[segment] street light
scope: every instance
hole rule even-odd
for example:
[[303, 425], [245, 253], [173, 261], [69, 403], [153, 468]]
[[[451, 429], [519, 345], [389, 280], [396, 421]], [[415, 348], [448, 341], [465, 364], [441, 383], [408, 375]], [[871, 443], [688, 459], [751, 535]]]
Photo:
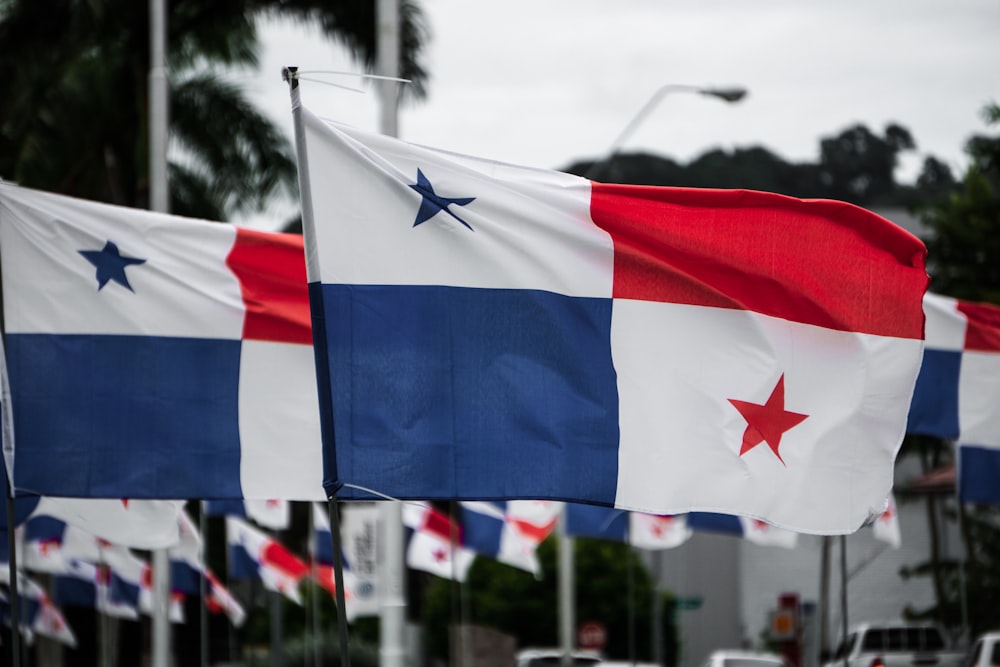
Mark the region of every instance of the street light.
[[624, 143], [666, 95], [676, 92], [689, 92], [718, 98], [728, 103], [734, 103], [743, 99], [749, 93], [745, 88], [736, 86], [724, 88], [704, 87], [680, 84], [667, 84], [660, 87], [634, 117], [614, 141], [606, 157], [594, 163], [586, 173], [585, 178], [592, 179], [606, 166], [613, 160]]

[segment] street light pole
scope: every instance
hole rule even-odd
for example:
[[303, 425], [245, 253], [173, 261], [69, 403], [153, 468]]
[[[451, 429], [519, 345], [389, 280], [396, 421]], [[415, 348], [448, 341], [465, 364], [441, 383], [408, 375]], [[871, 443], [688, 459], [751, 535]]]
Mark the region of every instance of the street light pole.
[[744, 87], [715, 88], [681, 84], [667, 84], [660, 87], [632, 119], [615, 140], [612, 144], [606, 157], [594, 163], [586, 173], [585, 178], [592, 179], [598, 175], [616, 156], [622, 146], [651, 112], [668, 94], [678, 92], [689, 92], [717, 98], [729, 103], [739, 102], [749, 93]]

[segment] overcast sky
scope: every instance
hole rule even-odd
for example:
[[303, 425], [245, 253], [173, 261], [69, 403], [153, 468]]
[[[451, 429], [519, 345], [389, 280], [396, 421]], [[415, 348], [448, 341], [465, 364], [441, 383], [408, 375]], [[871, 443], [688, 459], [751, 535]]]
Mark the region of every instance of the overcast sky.
[[[912, 180], [927, 153], [946, 161], [958, 175], [966, 163], [962, 146], [971, 133], [988, 131], [979, 112], [989, 100], [1000, 102], [1000, 0], [689, 0], [639, 0], [613, 3], [597, 0], [421, 0], [431, 37], [424, 61], [430, 76], [427, 100], [404, 105], [399, 114], [399, 137], [418, 143], [529, 166], [559, 169], [578, 159], [600, 157], [659, 88], [667, 84], [746, 87], [749, 97], [736, 104], [683, 92], [667, 94], [623, 146], [624, 151], [646, 151], [686, 161], [710, 149], [763, 145], [790, 161], [816, 161], [820, 139], [860, 122], [880, 134], [890, 121], [910, 129], [919, 149], [902, 163], [900, 180]], [[279, 21], [266, 25], [260, 74], [239, 77], [251, 94], [292, 136], [288, 89], [279, 76], [282, 65], [297, 65], [302, 70], [358, 70], [341, 49], [300, 26]], [[358, 94], [305, 80], [302, 101], [313, 113], [377, 131], [378, 109], [375, 93]], [[356, 85], [354, 78], [314, 75], [328, 81]]]

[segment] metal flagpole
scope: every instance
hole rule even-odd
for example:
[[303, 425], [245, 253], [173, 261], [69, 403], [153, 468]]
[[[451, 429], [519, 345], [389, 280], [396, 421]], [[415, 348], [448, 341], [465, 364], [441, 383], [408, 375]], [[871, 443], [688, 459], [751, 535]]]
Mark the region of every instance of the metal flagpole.
[[314, 505], [310, 502], [309, 523], [309, 542], [312, 551], [311, 558], [311, 569], [313, 578], [312, 587], [312, 614], [313, 618], [312, 627], [313, 638], [312, 642], [315, 667], [321, 667], [319, 615], [319, 597], [317, 552], [316, 543], [317, 537]]
[[[383, 543], [381, 566], [382, 580], [380, 618], [381, 622], [380, 659], [381, 667], [403, 667], [405, 656], [405, 612], [406, 608], [404, 550], [402, 506], [399, 501], [383, 501], [379, 506]], [[376, 5], [378, 74], [384, 77], [397, 77], [399, 73], [400, 47], [399, 10], [400, 0], [377, 0]], [[377, 84], [380, 100], [379, 131], [389, 136], [398, 136], [398, 82], [384, 79]]]
[[636, 604], [635, 587], [635, 551], [630, 541], [629, 529], [626, 527], [627, 578], [627, 582], [628, 608], [627, 612], [628, 620], [628, 652], [629, 662], [632, 667], [635, 667], [636, 661], [636, 612], [635, 608]]
[[[819, 592], [819, 644], [820, 656], [824, 655], [824, 652], [829, 651], [830, 645], [829, 629], [830, 607], [829, 585], [830, 581], [830, 557], [832, 546], [832, 537], [824, 535], [821, 539], [820, 583]], [[821, 657], [820, 663], [825, 662]]]
[[[149, 166], [150, 210], [169, 213], [169, 202], [167, 174], [168, 100], [168, 86], [166, 64], [166, 0], [150, 0], [150, 68], [148, 77], [149, 95], [149, 123], [150, 159]], [[166, 548], [153, 550], [153, 667], [169, 667], [170, 626], [168, 609], [170, 592], [169, 573], [169, 560]]]
[[[6, 514], [7, 537], [11, 619], [19, 619], [19, 601], [16, 554], [16, 495], [12, 477], [4, 477], [7, 483]], [[14, 450], [10, 400], [5, 354], [2, 336], [0, 336], [0, 397], [0, 435], [5, 462], [3, 474], [7, 475], [8, 469], [7, 463], [13, 455]], [[11, 645], [11, 666], [20, 667], [20, 640], [18, 623], [12, 620]], [[0, 309], [0, 324], [2, 324], [2, 309]]]
[[341, 651], [341, 664], [345, 667], [350, 667], [350, 660], [347, 628], [346, 599], [344, 588], [342, 539], [341, 535], [338, 503], [335, 497], [330, 497], [328, 501], [328, 511], [330, 515], [332, 549], [333, 547], [334, 570], [340, 651]]
[[10, 598], [11, 632], [11, 664], [15, 667], [20, 667], [21, 663], [20, 654], [19, 619], [20, 618], [16, 558], [15, 513], [15, 501], [13, 488], [11, 484], [6, 502], [7, 536]]
[[[847, 573], [846, 538], [843, 534], [839, 536], [840, 546], [841, 591], [841, 621], [842, 631], [841, 642], [846, 641], [848, 634], [848, 620]], [[847, 667], [848, 663], [848, 652], [844, 651], [844, 665]]]
[[565, 667], [570, 667], [573, 663], [572, 653], [573, 647], [573, 628], [575, 624], [574, 611], [575, 606], [574, 593], [574, 566], [573, 539], [567, 535], [566, 516], [565, 504], [558, 519], [559, 544], [558, 592], [559, 600], [559, 633], [562, 656], [561, 664]]
[[[289, 85], [292, 109], [294, 133], [298, 161], [300, 206], [304, 234], [314, 234], [313, 229], [315, 222], [312, 207], [312, 201], [304, 126], [301, 113], [301, 103], [297, 67], [286, 67], [283, 71], [283, 78]], [[350, 667], [350, 658], [348, 648], [347, 623], [343, 576], [343, 558], [337, 502], [334, 495], [327, 499], [331, 525], [331, 537], [333, 554], [341, 663], [344, 667]]]
[[201, 600], [200, 611], [200, 661], [201, 667], [209, 667], [209, 634], [207, 599], [208, 592], [207, 579], [208, 558], [206, 516], [204, 509], [204, 501], [199, 501], [199, 533], [202, 551], [201, 558], [203, 570], [200, 574], [199, 583]]

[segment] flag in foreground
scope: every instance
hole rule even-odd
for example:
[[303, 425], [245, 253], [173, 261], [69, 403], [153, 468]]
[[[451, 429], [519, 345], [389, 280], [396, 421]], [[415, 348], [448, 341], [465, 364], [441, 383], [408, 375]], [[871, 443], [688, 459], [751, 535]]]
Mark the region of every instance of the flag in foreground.
[[327, 488], [347, 498], [367, 497], [361, 486], [400, 499], [544, 499], [580, 501], [663, 515], [699, 510], [750, 516], [805, 533], [851, 533], [884, 510], [921, 356], [926, 249], [916, 237], [878, 216], [848, 204], [751, 192], [611, 185], [434, 150], [351, 129], [330, 126], [299, 106], [305, 160], [300, 165], [311, 304], [317, 336]]
[[16, 448], [14, 486], [19, 491], [65, 497], [184, 499], [197, 498], [323, 499], [315, 375], [301, 238], [91, 202], [0, 183], [0, 232], [4, 317]]

